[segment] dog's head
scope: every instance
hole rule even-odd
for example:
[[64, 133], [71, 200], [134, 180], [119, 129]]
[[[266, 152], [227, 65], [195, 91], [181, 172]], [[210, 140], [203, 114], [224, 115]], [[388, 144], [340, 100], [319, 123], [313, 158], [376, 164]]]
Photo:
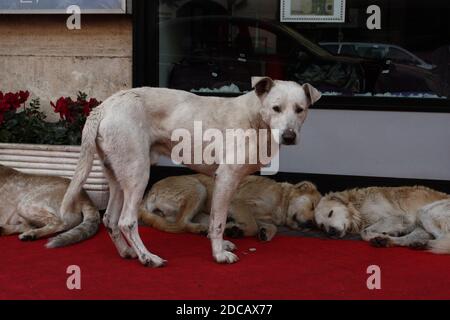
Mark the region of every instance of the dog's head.
[[286, 225], [292, 229], [307, 230], [314, 228], [314, 214], [315, 208], [320, 200], [321, 195], [314, 184], [306, 180], [295, 185], [289, 197], [289, 205], [287, 214]]
[[307, 116], [308, 108], [321, 98], [321, 93], [315, 88], [309, 84], [299, 85], [298, 83], [290, 81], [275, 81], [268, 77], [252, 77], [252, 86], [255, 90], [255, 93], [260, 100], [263, 106], [261, 112], [262, 120], [272, 129], [276, 129], [279, 133], [278, 140], [281, 144], [292, 145], [298, 143], [301, 128]]
[[346, 196], [338, 193], [332, 193], [322, 198], [318, 204], [315, 211], [315, 221], [317, 225], [331, 237], [336, 238], [343, 238], [353, 227], [354, 221], [353, 221], [356, 215], [356, 210]]

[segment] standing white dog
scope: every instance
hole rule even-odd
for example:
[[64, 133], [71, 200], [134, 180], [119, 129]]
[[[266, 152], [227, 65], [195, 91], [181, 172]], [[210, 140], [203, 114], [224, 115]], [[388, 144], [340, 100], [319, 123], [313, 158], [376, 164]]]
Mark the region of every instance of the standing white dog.
[[[163, 266], [165, 261], [147, 250], [138, 234], [138, 209], [148, 182], [151, 164], [161, 155], [170, 156], [174, 144], [171, 138], [173, 131], [180, 128], [188, 130], [194, 138], [193, 145], [206, 145], [202, 137], [196, 137], [194, 133], [194, 121], [202, 121], [204, 129], [214, 128], [224, 132], [228, 129], [253, 129], [258, 132], [263, 129], [278, 129], [279, 136], [271, 138], [284, 144], [296, 144], [301, 127], [307, 115], [308, 107], [320, 99], [321, 93], [309, 84], [301, 85], [294, 82], [276, 81], [266, 77], [256, 77], [251, 80], [255, 90], [244, 95], [234, 98], [202, 97], [187, 92], [161, 88], [139, 88], [120, 92], [109, 98], [93, 111], [86, 123], [83, 133], [80, 159], [73, 179], [63, 201], [62, 211], [68, 213], [90, 170], [95, 151], [99, 154], [104, 166], [104, 170], [109, 182], [110, 198], [104, 219], [104, 223], [121, 256], [129, 258], [138, 258], [143, 265], [156, 267]], [[188, 164], [192, 169], [215, 177], [215, 186], [213, 194], [209, 235], [212, 245], [212, 253], [215, 260], [220, 263], [233, 263], [239, 259], [231, 252], [234, 248], [234, 244], [223, 240], [223, 236], [230, 199], [243, 177], [260, 169], [263, 164], [209, 164]], [[259, 145], [250, 145], [251, 150], [258, 149]]]

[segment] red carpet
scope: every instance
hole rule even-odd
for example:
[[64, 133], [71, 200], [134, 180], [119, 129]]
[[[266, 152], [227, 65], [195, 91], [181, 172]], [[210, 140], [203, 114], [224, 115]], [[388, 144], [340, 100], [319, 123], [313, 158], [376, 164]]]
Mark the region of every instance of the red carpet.
[[[142, 266], [136, 261], [124, 260], [118, 256], [104, 229], [95, 238], [75, 246], [61, 249], [44, 249], [45, 240], [32, 243], [22, 243], [15, 237], [0, 237], [1, 254], [0, 265], [0, 299], [395, 299], [450, 299], [450, 256], [439, 256], [402, 248], [382, 249], [371, 248], [366, 242], [292, 237], [279, 237], [268, 243], [261, 243], [252, 238], [235, 241], [241, 261], [234, 265], [218, 265], [213, 262], [210, 253], [209, 243], [206, 238], [193, 235], [177, 235], [158, 232], [147, 228], [141, 228], [142, 238], [149, 248], [169, 261], [168, 267], [160, 269], [149, 269]], [[81, 266], [82, 278], [82, 291], [69, 291], [66, 287], [66, 268], [70, 265]], [[382, 273], [382, 290], [372, 292], [366, 288], [367, 267], [373, 264], [380, 265]], [[248, 248], [256, 248], [256, 252], [249, 252]]]

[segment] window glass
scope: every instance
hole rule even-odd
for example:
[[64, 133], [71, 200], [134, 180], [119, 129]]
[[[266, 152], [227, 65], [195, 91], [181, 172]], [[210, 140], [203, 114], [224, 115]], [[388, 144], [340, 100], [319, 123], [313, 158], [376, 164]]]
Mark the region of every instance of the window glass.
[[421, 0], [375, 0], [381, 10], [380, 19], [381, 29], [370, 30], [367, 26], [371, 15], [366, 10], [375, 1], [363, 0], [345, 0], [345, 22], [334, 20], [330, 23], [305, 21], [281, 22], [280, 11], [285, 3], [291, 3], [292, 13], [299, 16], [315, 14], [326, 18], [334, 15], [338, 1], [306, 0], [264, 0], [160, 0], [159, 17], [160, 47], [159, 86], [206, 93], [228, 93], [239, 94], [250, 90], [250, 77], [264, 75], [277, 79], [292, 80], [301, 83], [309, 82], [321, 90], [325, 95], [342, 96], [363, 96], [447, 99], [450, 95], [450, 0], [429, 0], [425, 3]]

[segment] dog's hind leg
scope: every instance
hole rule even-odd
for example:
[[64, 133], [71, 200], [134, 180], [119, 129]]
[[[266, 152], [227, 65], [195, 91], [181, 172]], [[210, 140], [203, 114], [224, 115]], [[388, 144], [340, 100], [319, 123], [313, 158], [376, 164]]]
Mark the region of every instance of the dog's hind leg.
[[196, 216], [204, 209], [206, 200], [208, 195], [207, 190], [204, 186], [197, 185], [195, 189], [196, 190], [192, 190], [191, 196], [187, 202], [181, 207], [180, 215], [181, 221], [178, 222], [183, 225], [185, 230], [191, 233], [204, 234], [208, 234], [208, 226], [204, 224], [198, 223], [193, 222], [194, 217]]
[[425, 230], [434, 236], [435, 239], [439, 239], [450, 232], [450, 203], [447, 199], [443, 201], [435, 202], [420, 209], [418, 214], [420, 222]]
[[166, 265], [166, 261], [148, 251], [142, 241], [138, 231], [138, 215], [139, 209], [147, 184], [150, 171], [150, 162], [147, 151], [147, 157], [138, 158], [128, 163], [127, 172], [122, 176], [118, 178], [124, 191], [124, 204], [119, 221], [119, 227], [123, 234], [138, 256], [139, 261], [146, 266], [159, 267]]
[[389, 217], [383, 218], [363, 230], [361, 233], [362, 240], [369, 241], [374, 238], [387, 236], [398, 237], [402, 235], [408, 234], [412, 232], [416, 227], [415, 223], [407, 220], [400, 216], [393, 216]]
[[65, 231], [66, 229], [65, 225], [61, 222], [62, 223], [50, 224], [49, 224], [41, 228], [33, 229], [27, 231], [22, 233], [19, 235], [19, 239], [23, 241], [27, 241], [39, 239], [48, 236], [52, 235], [59, 232]]
[[166, 198], [158, 199], [157, 196], [152, 195], [149, 201], [145, 202], [145, 206], [141, 207], [140, 218], [143, 223], [163, 231], [175, 233], [187, 232], [199, 234], [207, 234], [208, 228], [207, 224], [193, 222], [194, 217], [198, 215], [204, 207], [207, 196], [207, 191], [204, 186], [196, 185], [190, 191], [189, 196], [185, 201], [180, 203], [176, 200], [172, 199], [170, 200]]
[[104, 170], [105, 176], [108, 178], [110, 194], [106, 212], [103, 218], [103, 222], [115, 246], [119, 253], [122, 258], [130, 259], [137, 258], [137, 255], [134, 251], [128, 244], [122, 234], [118, 226], [121, 211], [122, 211], [124, 199], [124, 194], [111, 169], [105, 167]]
[[433, 236], [421, 227], [418, 227], [410, 233], [404, 236], [398, 237], [394, 237], [385, 235], [376, 237], [370, 240], [371, 244], [376, 247], [385, 247], [400, 246], [409, 247], [417, 249], [426, 249], [429, 241], [433, 239]]
[[71, 215], [66, 223], [59, 218], [58, 214], [52, 210], [56, 210], [39, 203], [33, 204], [27, 201], [21, 202], [18, 207], [18, 214], [27, 224], [35, 226], [37, 228], [32, 228], [25, 231], [19, 235], [19, 239], [23, 241], [29, 241], [45, 237], [71, 228], [80, 223], [81, 215]]

